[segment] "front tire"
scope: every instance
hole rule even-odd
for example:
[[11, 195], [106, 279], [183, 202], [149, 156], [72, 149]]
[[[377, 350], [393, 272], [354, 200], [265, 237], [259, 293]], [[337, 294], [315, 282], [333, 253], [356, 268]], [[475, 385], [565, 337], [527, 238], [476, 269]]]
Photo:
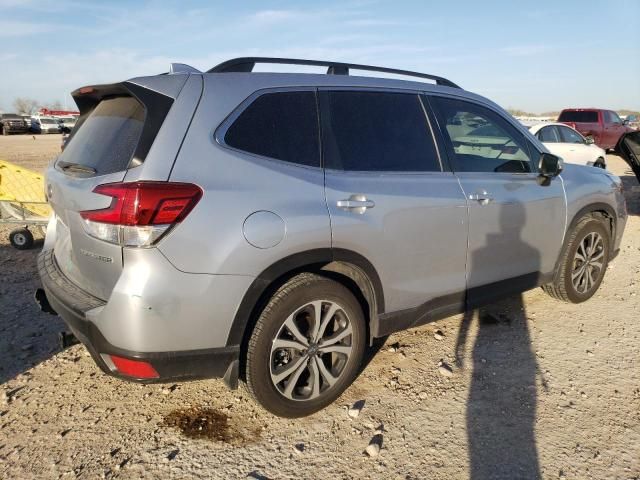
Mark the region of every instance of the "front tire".
[[542, 287], [545, 292], [554, 298], [571, 303], [581, 303], [592, 297], [600, 286], [608, 265], [610, 248], [610, 231], [600, 218], [592, 215], [587, 215], [580, 220], [570, 234], [567, 246], [563, 252], [559, 267], [553, 282]]
[[364, 316], [360, 304], [351, 292], [339, 283], [316, 274], [302, 273], [292, 278], [277, 290], [262, 312], [253, 330], [246, 352], [246, 381], [249, 392], [266, 410], [281, 417], [294, 418], [310, 415], [334, 402], [355, 379], [362, 361], [366, 342], [366, 330]]

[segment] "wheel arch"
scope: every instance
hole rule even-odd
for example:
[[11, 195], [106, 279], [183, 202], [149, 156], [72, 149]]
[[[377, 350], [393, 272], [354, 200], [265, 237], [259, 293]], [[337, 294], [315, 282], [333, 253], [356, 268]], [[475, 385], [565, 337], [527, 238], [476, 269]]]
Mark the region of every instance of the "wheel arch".
[[567, 232], [574, 228], [580, 220], [580, 219], [589, 214], [598, 214], [607, 220], [607, 226], [609, 227], [612, 239], [615, 238], [616, 228], [616, 214], [614, 209], [608, 204], [600, 202], [587, 205], [581, 208], [573, 217], [568, 227]]
[[227, 338], [226, 345], [241, 345], [241, 352], [245, 348], [252, 329], [259, 314], [275, 291], [289, 279], [298, 273], [311, 272], [329, 277], [341, 283], [351, 290], [361, 304], [367, 321], [370, 340], [376, 332], [378, 315], [384, 312], [384, 296], [381, 282], [375, 267], [363, 256], [349, 249], [317, 249], [301, 252], [285, 257], [272, 264], [256, 277], [245, 294], [237, 310]]
[[[590, 204], [583, 207], [579, 210], [574, 215], [566, 230], [562, 248], [556, 262], [554, 270], [554, 275], [557, 275], [559, 270], [560, 264], [565, 251], [568, 246], [569, 233], [573, 230], [580, 220], [587, 215], [597, 215], [603, 218], [609, 229], [611, 237], [610, 248], [612, 250], [616, 232], [616, 215], [614, 210], [610, 205], [600, 202]], [[614, 253], [611, 250], [610, 255]]]

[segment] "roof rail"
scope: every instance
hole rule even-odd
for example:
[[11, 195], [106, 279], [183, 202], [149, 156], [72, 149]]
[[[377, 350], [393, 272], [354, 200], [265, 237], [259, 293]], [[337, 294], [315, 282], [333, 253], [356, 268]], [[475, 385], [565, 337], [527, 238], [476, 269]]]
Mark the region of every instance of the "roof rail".
[[428, 79], [435, 81], [437, 85], [459, 88], [459, 86], [447, 79], [439, 76], [404, 70], [366, 65], [336, 62], [312, 60], [283, 58], [259, 57], [241, 57], [225, 61], [207, 71], [209, 73], [252, 72], [256, 64], [275, 64], [298, 65], [324, 66], [328, 67], [327, 74], [332, 75], [349, 75], [349, 69], [387, 73]]

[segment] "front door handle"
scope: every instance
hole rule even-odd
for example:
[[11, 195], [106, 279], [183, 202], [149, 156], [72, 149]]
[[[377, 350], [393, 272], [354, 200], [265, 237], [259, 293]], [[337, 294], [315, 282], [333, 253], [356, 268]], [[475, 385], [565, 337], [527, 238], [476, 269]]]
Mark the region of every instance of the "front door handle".
[[486, 205], [494, 200], [492, 196], [487, 192], [484, 190], [477, 192], [469, 195], [469, 199], [477, 201], [478, 203], [482, 205]]
[[367, 199], [365, 195], [359, 194], [352, 194], [348, 199], [338, 200], [336, 204], [338, 208], [356, 213], [362, 214], [366, 212], [366, 210], [375, 206], [375, 203], [371, 200]]

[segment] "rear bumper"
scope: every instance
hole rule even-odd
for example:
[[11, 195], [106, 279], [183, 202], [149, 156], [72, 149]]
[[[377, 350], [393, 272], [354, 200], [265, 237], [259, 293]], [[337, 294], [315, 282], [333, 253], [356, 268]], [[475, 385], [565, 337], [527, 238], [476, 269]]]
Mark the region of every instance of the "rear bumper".
[[[92, 296], [78, 288], [65, 277], [58, 267], [52, 250], [45, 250], [38, 255], [38, 268], [46, 298], [49, 304], [63, 319], [78, 340], [84, 344], [96, 363], [104, 372], [122, 379], [144, 383], [154, 383], [181, 380], [205, 378], [224, 378], [227, 385], [233, 388], [237, 385], [239, 360], [239, 346], [233, 346], [195, 350], [156, 352], [140, 352], [120, 348], [110, 343], [95, 324], [87, 319], [86, 312], [105, 305], [105, 302]], [[159, 378], [135, 378], [122, 375], [108, 365], [102, 355], [114, 355], [134, 360], [140, 360], [150, 363], [159, 374]]]

